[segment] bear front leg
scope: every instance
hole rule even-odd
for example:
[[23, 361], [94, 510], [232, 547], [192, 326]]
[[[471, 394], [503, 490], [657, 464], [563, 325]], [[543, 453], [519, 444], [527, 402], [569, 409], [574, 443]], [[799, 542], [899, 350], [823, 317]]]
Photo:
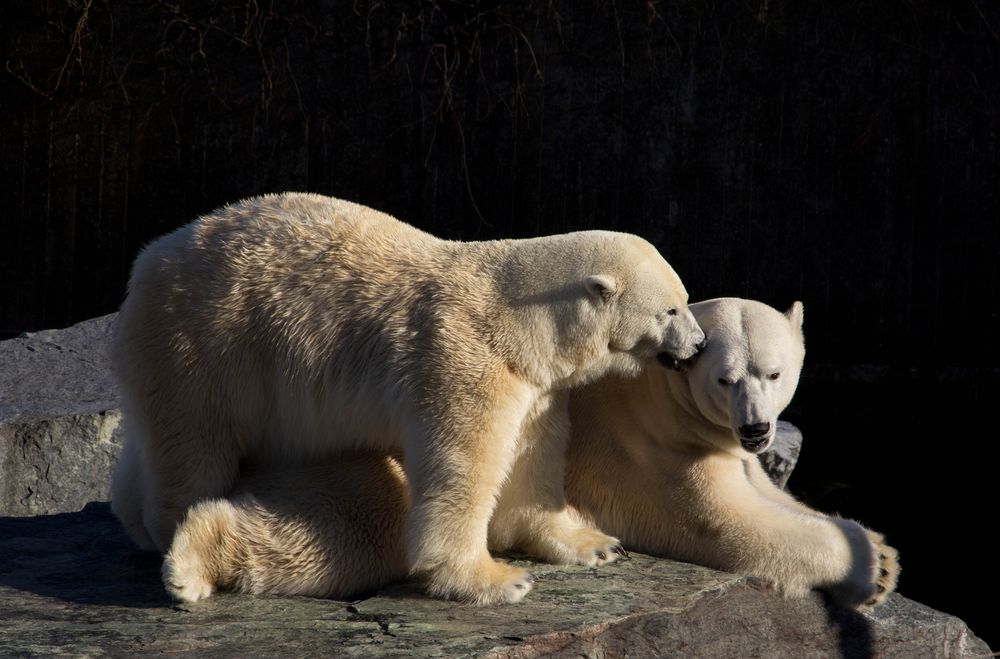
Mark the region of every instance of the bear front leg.
[[[510, 387], [505, 396], [494, 395], [490, 404], [427, 410], [406, 426], [410, 429], [405, 438], [405, 467], [411, 490], [411, 507], [407, 520], [407, 552], [411, 575], [425, 581], [428, 595], [481, 605], [512, 603], [521, 600], [532, 588], [534, 581], [529, 572], [493, 560], [488, 551], [487, 530], [501, 484], [508, 473], [515, 449], [520, 422], [528, 405], [530, 392]], [[489, 399], [469, 396], [472, 401]]]
[[[671, 498], [686, 501], [689, 505], [676, 509], [668, 529], [677, 557], [732, 572], [765, 577], [787, 596], [802, 596], [812, 587], [825, 591], [839, 604], [850, 608], [877, 604], [893, 589], [898, 571], [894, 550], [881, 544], [881, 539], [857, 523], [811, 510], [774, 486], [763, 474], [752, 473], [761, 467], [750, 460], [743, 475], [734, 469], [714, 470], [707, 464], [698, 478], [693, 477], [681, 482]], [[713, 484], [714, 497], [704, 497], [704, 482]]]
[[855, 522], [833, 516], [829, 517], [809, 508], [775, 485], [767, 476], [757, 460], [751, 460], [746, 466], [747, 478], [758, 494], [790, 510], [829, 519], [852, 546], [853, 565], [847, 578], [838, 584], [825, 587], [836, 599], [854, 606], [862, 604], [872, 606], [882, 602], [895, 588], [900, 570], [897, 551], [885, 543], [882, 535], [867, 529]]
[[613, 562], [625, 554], [618, 539], [604, 533], [586, 522], [566, 503], [564, 491], [565, 458], [570, 432], [566, 392], [559, 392], [542, 399], [525, 421], [520, 449], [490, 525], [490, 547], [499, 550], [515, 549], [551, 563], [597, 566]]

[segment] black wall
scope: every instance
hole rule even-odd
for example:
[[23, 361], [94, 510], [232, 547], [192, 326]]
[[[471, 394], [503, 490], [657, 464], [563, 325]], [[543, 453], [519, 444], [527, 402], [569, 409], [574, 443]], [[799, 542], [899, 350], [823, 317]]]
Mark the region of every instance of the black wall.
[[991, 559], [979, 518], [996, 503], [988, 468], [996, 423], [984, 413], [1000, 393], [1000, 235], [1000, 10], [988, 0], [949, 3], [891, 0], [709, 2], [601, 1], [513, 3], [314, 1], [186, 3], [19, 0], [0, 7], [0, 214], [0, 335], [62, 325], [113, 310], [121, 301], [130, 261], [144, 242], [216, 206], [249, 195], [288, 189], [318, 191], [366, 203], [438, 234], [458, 238], [515, 237], [601, 226], [639, 233], [657, 244], [685, 280], [694, 300], [721, 295], [753, 297], [783, 308], [796, 298], [805, 301], [809, 365], [790, 417], [805, 429], [808, 444], [792, 485], [818, 505], [858, 517], [887, 532], [904, 557], [901, 591], [965, 618], [994, 645], [987, 608], [973, 599], [983, 588], [1000, 586], [996, 572], [983, 576], [974, 565]]

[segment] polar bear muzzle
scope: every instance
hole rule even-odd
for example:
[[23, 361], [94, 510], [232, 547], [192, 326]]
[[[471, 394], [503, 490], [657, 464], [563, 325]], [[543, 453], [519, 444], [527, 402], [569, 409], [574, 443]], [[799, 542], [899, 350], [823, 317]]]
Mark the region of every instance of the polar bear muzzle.
[[656, 357], [657, 362], [663, 366], [679, 372], [683, 370], [685, 367], [690, 365], [707, 346], [707, 338], [703, 338], [702, 341], [695, 345], [695, 353], [689, 358], [682, 360], [674, 356], [670, 353], [666, 351], [658, 353]]
[[770, 422], [762, 422], [751, 424], [743, 425], [738, 428], [738, 433], [742, 447], [749, 452], [754, 453], [758, 453], [764, 450], [770, 443], [773, 433], [771, 432], [772, 426]]

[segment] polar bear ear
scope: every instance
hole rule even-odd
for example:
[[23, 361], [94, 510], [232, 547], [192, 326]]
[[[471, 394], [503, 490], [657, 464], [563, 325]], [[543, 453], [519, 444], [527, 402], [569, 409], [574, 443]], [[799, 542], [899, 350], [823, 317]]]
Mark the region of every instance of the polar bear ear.
[[590, 275], [585, 278], [584, 283], [587, 291], [590, 296], [596, 300], [603, 302], [610, 300], [617, 291], [618, 285], [616, 281], [612, 276], [598, 274], [600, 275]]
[[786, 316], [794, 327], [798, 329], [802, 328], [804, 316], [804, 307], [801, 301], [795, 301], [785, 314]]

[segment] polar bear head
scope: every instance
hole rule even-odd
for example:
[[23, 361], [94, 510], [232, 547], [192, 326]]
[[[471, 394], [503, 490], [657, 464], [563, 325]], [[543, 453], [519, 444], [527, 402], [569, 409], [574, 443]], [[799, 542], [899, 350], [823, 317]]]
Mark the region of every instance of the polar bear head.
[[593, 313], [600, 317], [613, 366], [609, 370], [628, 375], [637, 375], [654, 358], [663, 365], [677, 368], [680, 362], [691, 358], [705, 347], [705, 335], [688, 306], [688, 294], [678, 275], [650, 243], [632, 236], [622, 237], [627, 246], [623, 250], [628, 256], [604, 271], [592, 272], [583, 281]]
[[679, 277], [651, 243], [631, 234], [603, 231], [585, 231], [505, 243], [498, 290], [505, 301], [503, 309], [513, 312], [520, 326], [527, 330], [520, 352], [523, 368], [543, 379], [552, 379], [567, 387], [578, 386], [609, 374], [637, 377], [655, 357], [668, 366], [693, 357], [704, 345], [705, 335], [687, 306], [688, 294]]
[[711, 433], [726, 451], [738, 446], [749, 453], [760, 453], [768, 447], [774, 438], [778, 416], [791, 400], [796, 388], [804, 358], [804, 343], [802, 331], [803, 305], [796, 301], [785, 314], [759, 302], [732, 298], [724, 298], [693, 304], [691, 309], [707, 335], [707, 346], [682, 376], [689, 382], [690, 400], [701, 415], [715, 425], [728, 429], [728, 433]]

